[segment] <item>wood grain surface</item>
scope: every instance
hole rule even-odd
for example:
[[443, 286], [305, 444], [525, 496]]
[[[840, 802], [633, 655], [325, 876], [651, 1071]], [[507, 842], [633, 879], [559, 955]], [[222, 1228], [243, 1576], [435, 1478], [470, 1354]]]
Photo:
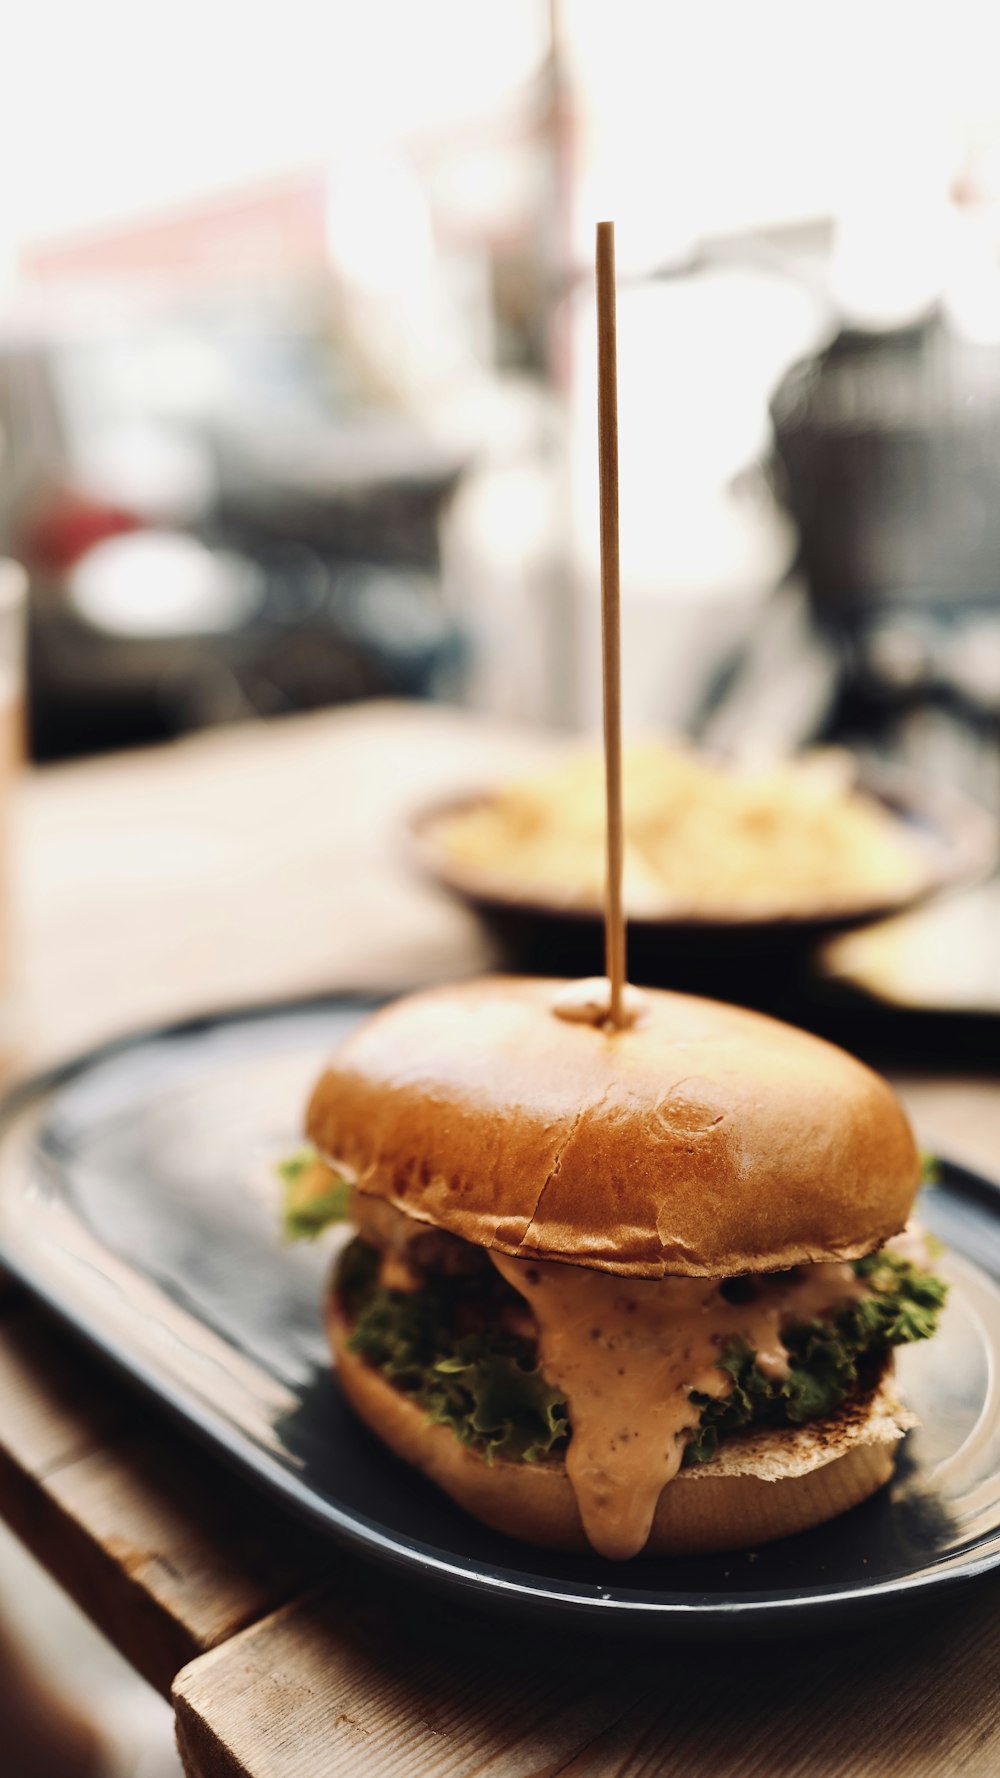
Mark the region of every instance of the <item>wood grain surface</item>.
[[188, 1012], [335, 987], [386, 987], [474, 971], [490, 959], [475, 918], [413, 869], [403, 834], [405, 815], [437, 797], [482, 786], [551, 752], [552, 742], [453, 710], [392, 704], [374, 705], [200, 735], [160, 749], [36, 771], [28, 776], [21, 801], [18, 885], [24, 1063], [64, 1056], [104, 1036]]
[[187, 1772], [200, 1778], [235, 1772], [278, 1778], [339, 1778], [341, 1774], [456, 1775], [554, 1774], [626, 1711], [638, 1706], [648, 1686], [646, 1658], [590, 1640], [576, 1648], [557, 1633], [543, 1637], [492, 1623], [397, 1586], [392, 1598], [377, 1580], [370, 1598], [363, 1589], [297, 1605], [230, 1643], [231, 1660], [219, 1649], [178, 1676], [175, 1692], [179, 1743]]
[[995, 1688], [1000, 1658], [1000, 1585], [989, 1581], [939, 1609], [909, 1614], [860, 1634], [751, 1645], [652, 1646], [492, 1623], [399, 1589], [394, 1604], [371, 1607], [337, 1593], [281, 1611], [192, 1665], [175, 1682], [178, 1740], [189, 1778], [524, 1778], [844, 1778], [986, 1778], [1000, 1770], [1000, 1711]]
[[19, 1293], [8, 1286], [0, 1297], [0, 1516], [141, 1673], [166, 1694], [179, 1667], [314, 1583], [329, 1553], [291, 1522], [273, 1515], [258, 1494], [166, 1424], [162, 1416]]
[[[921, 1610], [869, 1634], [788, 1648], [655, 1650], [493, 1624], [419, 1594], [314, 1541], [194, 1445], [16, 1292], [0, 1294], [0, 1512], [140, 1670], [165, 1692], [175, 1676], [180, 1747], [194, 1778], [354, 1778], [544, 1778], [651, 1778], [651, 1774], [918, 1778], [1000, 1772], [1000, 1589], [988, 1581], [946, 1609]], [[26, 784], [21, 817], [22, 1069], [129, 1027], [207, 1007], [329, 987], [392, 985], [480, 968], [490, 957], [478, 927], [456, 904], [413, 875], [399, 833], [402, 816], [424, 800], [480, 784], [543, 755], [550, 744], [453, 711], [377, 706], [200, 737], [158, 752], [33, 773]], [[1000, 1172], [1000, 1099], [994, 1078], [921, 1074], [900, 1082], [923, 1139]]]

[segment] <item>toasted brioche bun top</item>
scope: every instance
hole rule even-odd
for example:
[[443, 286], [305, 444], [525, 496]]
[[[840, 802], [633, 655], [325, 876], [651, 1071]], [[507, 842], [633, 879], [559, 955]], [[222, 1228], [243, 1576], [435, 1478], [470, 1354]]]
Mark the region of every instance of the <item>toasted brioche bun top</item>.
[[908, 1218], [919, 1177], [919, 1158], [905, 1114], [885, 1081], [839, 1049], [770, 1018], [708, 1000], [644, 989], [640, 1016], [631, 1028], [615, 1032], [557, 1017], [551, 1008], [563, 984], [545, 979], [490, 977], [408, 996], [375, 1013], [348, 1038], [313, 1091], [306, 1126], [314, 1145], [361, 1187], [421, 1221], [509, 1255], [569, 1262], [627, 1276], [724, 1276], [862, 1256], [899, 1230]]

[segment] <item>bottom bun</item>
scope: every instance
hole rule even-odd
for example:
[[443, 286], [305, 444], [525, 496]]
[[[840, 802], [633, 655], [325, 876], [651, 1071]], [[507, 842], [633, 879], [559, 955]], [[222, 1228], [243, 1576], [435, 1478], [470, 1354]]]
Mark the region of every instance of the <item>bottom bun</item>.
[[[768, 1428], [731, 1437], [712, 1460], [683, 1470], [661, 1493], [644, 1555], [675, 1555], [748, 1548], [827, 1522], [868, 1498], [892, 1477], [898, 1441], [915, 1420], [900, 1404], [893, 1386], [891, 1356], [872, 1390], [828, 1419], [797, 1428]], [[420, 1407], [348, 1347], [349, 1329], [330, 1293], [326, 1306], [327, 1327], [342, 1389], [355, 1412], [391, 1451], [428, 1477], [470, 1515], [493, 1529], [525, 1542], [555, 1549], [589, 1550], [569, 1477], [561, 1460], [529, 1463], [498, 1459], [491, 1462], [456, 1438], [448, 1427], [430, 1423]]]

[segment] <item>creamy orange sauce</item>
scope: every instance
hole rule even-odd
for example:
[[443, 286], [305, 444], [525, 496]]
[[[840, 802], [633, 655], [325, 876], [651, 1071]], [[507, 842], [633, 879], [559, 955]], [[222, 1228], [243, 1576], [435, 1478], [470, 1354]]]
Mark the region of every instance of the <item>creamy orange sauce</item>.
[[[531, 1310], [544, 1376], [567, 1400], [572, 1433], [565, 1461], [588, 1539], [599, 1553], [616, 1558], [634, 1557], [645, 1546], [662, 1488], [677, 1475], [689, 1437], [701, 1418], [701, 1406], [689, 1400], [692, 1392], [716, 1398], [729, 1393], [733, 1381], [717, 1364], [731, 1339], [741, 1338], [754, 1348], [761, 1372], [776, 1380], [788, 1375], [788, 1359], [780, 1334], [789, 1324], [830, 1315], [841, 1303], [869, 1294], [848, 1263], [807, 1265], [790, 1274], [758, 1276], [737, 1282], [753, 1294], [747, 1302], [728, 1302], [717, 1279], [628, 1280], [579, 1266], [520, 1260], [491, 1251], [488, 1257]], [[386, 1202], [353, 1189], [348, 1212], [362, 1235], [381, 1251], [380, 1282], [390, 1289], [413, 1291], [423, 1278], [409, 1258], [410, 1245], [429, 1230]]]
[[788, 1359], [780, 1337], [783, 1326], [829, 1314], [839, 1303], [868, 1293], [849, 1264], [811, 1264], [794, 1274], [752, 1279], [752, 1300], [733, 1304], [720, 1293], [720, 1281], [672, 1277], [654, 1281], [624, 1279], [578, 1266], [518, 1260], [491, 1251], [490, 1257], [502, 1276], [529, 1303], [537, 1324], [540, 1362], [547, 1381], [566, 1397], [572, 1431], [565, 1461], [588, 1541], [602, 1555], [622, 1559], [639, 1554], [647, 1540], [661, 1490], [677, 1475], [689, 1435], [699, 1422], [702, 1408], [689, 1399], [692, 1391], [716, 1398], [730, 1392], [733, 1380], [716, 1365], [730, 1339], [743, 1338], [756, 1350], [759, 1367], [772, 1378], [788, 1375]]

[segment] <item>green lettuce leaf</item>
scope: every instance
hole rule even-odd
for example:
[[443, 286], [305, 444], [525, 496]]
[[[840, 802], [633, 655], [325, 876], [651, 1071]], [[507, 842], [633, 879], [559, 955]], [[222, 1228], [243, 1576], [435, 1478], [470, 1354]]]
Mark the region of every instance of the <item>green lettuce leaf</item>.
[[867, 1283], [874, 1294], [845, 1306], [834, 1320], [814, 1320], [785, 1328], [781, 1338], [791, 1360], [787, 1379], [769, 1379], [757, 1368], [755, 1351], [742, 1341], [731, 1341], [719, 1365], [733, 1377], [733, 1389], [725, 1398], [711, 1399], [694, 1392], [692, 1399], [703, 1406], [700, 1425], [685, 1454], [685, 1463], [696, 1463], [711, 1458], [723, 1438], [751, 1423], [798, 1424], [833, 1413], [863, 1380], [862, 1372], [892, 1347], [932, 1336], [948, 1291], [942, 1280], [886, 1249], [854, 1262], [855, 1273]]
[[328, 1225], [346, 1220], [348, 1212], [349, 1183], [333, 1172], [311, 1147], [306, 1146], [280, 1162], [276, 1170], [283, 1184], [282, 1225], [287, 1240], [307, 1239], [314, 1240]]
[[[502, 1310], [515, 1296], [490, 1267], [471, 1278], [430, 1278], [419, 1291], [388, 1291], [378, 1283], [379, 1257], [360, 1237], [346, 1250], [339, 1274], [339, 1287], [352, 1324], [349, 1346], [419, 1403], [433, 1423], [448, 1425], [458, 1439], [487, 1456], [536, 1461], [560, 1454], [571, 1432], [566, 1402], [542, 1377], [533, 1340], [504, 1329]], [[757, 1368], [755, 1351], [744, 1341], [731, 1341], [718, 1363], [732, 1379], [732, 1391], [722, 1398], [692, 1397], [701, 1407], [701, 1422], [684, 1458], [687, 1464], [707, 1460], [724, 1438], [750, 1424], [795, 1425], [833, 1413], [862, 1383], [889, 1346], [931, 1337], [947, 1292], [942, 1281], [887, 1250], [855, 1262], [855, 1272], [871, 1286], [872, 1296], [847, 1304], [833, 1321], [814, 1320], [785, 1328], [782, 1338], [791, 1360], [787, 1379], [769, 1379]]]
[[533, 1341], [505, 1331], [492, 1318], [466, 1331], [459, 1330], [471, 1296], [494, 1291], [494, 1279], [458, 1280], [433, 1280], [417, 1292], [386, 1291], [377, 1284], [378, 1255], [359, 1238], [347, 1249], [339, 1274], [339, 1286], [354, 1324], [348, 1344], [399, 1388], [417, 1400], [433, 1423], [448, 1425], [461, 1442], [474, 1446], [489, 1460], [499, 1457], [538, 1462], [557, 1450], [569, 1435], [564, 1402], [542, 1377]]
[[937, 1156], [929, 1149], [925, 1149], [920, 1152], [921, 1172], [921, 1182], [924, 1188], [932, 1187], [939, 1183], [941, 1172], [940, 1162]]

